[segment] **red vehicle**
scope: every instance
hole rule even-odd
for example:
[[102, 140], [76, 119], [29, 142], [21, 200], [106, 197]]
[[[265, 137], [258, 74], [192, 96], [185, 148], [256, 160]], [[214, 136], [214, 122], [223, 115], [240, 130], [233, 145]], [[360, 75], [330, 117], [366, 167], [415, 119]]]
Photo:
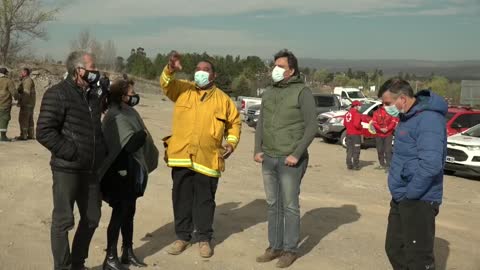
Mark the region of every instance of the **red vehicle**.
[[449, 108], [446, 117], [447, 123], [446, 128], [447, 126], [447, 135], [450, 136], [463, 132], [476, 125], [480, 123], [480, 110], [475, 110], [470, 107], [466, 106], [449, 106]]

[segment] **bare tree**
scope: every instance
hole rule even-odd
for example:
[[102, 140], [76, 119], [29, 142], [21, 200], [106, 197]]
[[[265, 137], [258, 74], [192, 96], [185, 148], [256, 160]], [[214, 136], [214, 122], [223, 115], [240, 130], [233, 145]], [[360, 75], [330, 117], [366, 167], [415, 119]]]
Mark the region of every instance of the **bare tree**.
[[11, 60], [11, 58], [24, 49], [34, 39], [38, 38], [43, 39], [47, 38], [46, 29], [43, 27], [46, 22], [54, 20], [54, 16], [58, 11], [58, 9], [49, 10], [45, 10], [42, 8], [39, 0], [0, 0], [0, 63], [4, 64]]
[[72, 51], [79, 50], [85, 51], [89, 51], [90, 49], [94, 38], [91, 35], [88, 29], [83, 31], [78, 34], [78, 39], [71, 41], [71, 47]]
[[111, 40], [107, 40], [109, 41], [106, 41], [104, 46], [103, 49], [103, 57], [104, 63], [107, 69], [112, 70], [115, 66], [117, 59], [117, 50], [115, 45], [113, 41]]
[[92, 40], [89, 52], [90, 52], [94, 55], [96, 59], [96, 63], [97, 63], [100, 65], [104, 64], [103, 49], [103, 47], [101, 43], [95, 39], [92, 39]]
[[80, 32], [77, 39], [71, 41], [71, 49], [74, 50], [79, 50], [86, 51], [93, 54], [95, 56], [97, 65], [101, 65], [104, 64], [104, 49], [101, 43], [91, 34], [89, 30], [82, 30], [84, 31]]

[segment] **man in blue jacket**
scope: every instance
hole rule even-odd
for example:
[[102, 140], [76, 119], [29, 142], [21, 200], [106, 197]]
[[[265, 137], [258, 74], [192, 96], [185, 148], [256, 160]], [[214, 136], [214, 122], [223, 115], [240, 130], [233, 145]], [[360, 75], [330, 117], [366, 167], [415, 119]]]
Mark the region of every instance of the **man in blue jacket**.
[[421, 91], [415, 95], [411, 87], [407, 81], [399, 79], [390, 79], [379, 89], [379, 97], [381, 97], [386, 110], [392, 116], [401, 118], [395, 134], [395, 141], [394, 152], [388, 178], [388, 185], [392, 196], [391, 207], [388, 219], [388, 225], [386, 239], [386, 252], [394, 270], [430, 270], [435, 269], [433, 249], [435, 236], [435, 219], [442, 201], [443, 189], [443, 173], [447, 142], [445, 113], [446, 115], [448, 106], [443, 98], [428, 90]]

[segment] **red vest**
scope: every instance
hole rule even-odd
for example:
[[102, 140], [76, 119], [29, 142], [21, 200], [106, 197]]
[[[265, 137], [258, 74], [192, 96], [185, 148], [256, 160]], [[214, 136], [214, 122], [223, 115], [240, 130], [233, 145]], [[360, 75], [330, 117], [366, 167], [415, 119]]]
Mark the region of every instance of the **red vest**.
[[[374, 112], [373, 119], [373, 125], [376, 131], [376, 135], [381, 138], [388, 137], [392, 135], [395, 129], [399, 119], [388, 114], [385, 110], [383, 106], [381, 106], [378, 110]], [[388, 132], [384, 133], [381, 130], [382, 128], [386, 128]]]
[[344, 124], [346, 128], [347, 134], [348, 135], [362, 135], [362, 127], [361, 123], [362, 117], [360, 113], [356, 109], [352, 108], [347, 113], [344, 117]]

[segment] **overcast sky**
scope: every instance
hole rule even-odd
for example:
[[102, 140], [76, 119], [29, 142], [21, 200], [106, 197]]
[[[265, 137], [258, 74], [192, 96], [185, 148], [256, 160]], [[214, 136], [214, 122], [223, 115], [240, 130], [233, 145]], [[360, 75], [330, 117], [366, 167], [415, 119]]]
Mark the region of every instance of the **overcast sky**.
[[41, 0], [48, 6], [62, 7], [57, 20], [47, 25], [50, 39], [46, 41], [36, 41], [33, 46], [35, 54], [42, 56], [49, 54], [58, 59], [64, 59], [70, 48], [70, 43], [82, 30], [87, 29], [100, 41], [113, 40], [122, 56], [128, 56], [131, 48], [144, 47], [151, 58], [159, 52], [167, 52], [173, 49], [191, 52], [206, 52], [214, 54], [255, 55], [268, 58], [281, 48], [288, 48], [301, 57], [337, 59], [408, 59], [431, 60], [480, 60], [480, 0], [288, 0], [89, 0]]

